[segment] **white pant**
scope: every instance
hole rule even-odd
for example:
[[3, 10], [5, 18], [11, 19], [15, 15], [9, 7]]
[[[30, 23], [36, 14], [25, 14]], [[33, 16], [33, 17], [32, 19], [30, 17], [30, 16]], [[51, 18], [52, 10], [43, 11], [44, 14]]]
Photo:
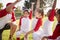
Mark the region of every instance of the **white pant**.
[[21, 31], [17, 31], [16, 33], [16, 37], [20, 37], [21, 33], [22, 34], [26, 35], [27, 31], [19, 30]]
[[45, 30], [44, 32], [42, 28], [41, 27], [39, 31], [38, 29], [38, 31], [33, 33], [33, 40], [41, 40], [44, 36], [48, 36], [48, 34], [45, 34]]
[[[26, 35], [26, 33], [29, 31], [25, 31], [21, 30], [16, 32], [16, 37], [19, 38], [21, 34], [22, 34]], [[24, 40], [27, 40], [29, 39], [27, 35], [27, 38], [27, 39], [24, 37]]]
[[43, 31], [40, 27], [40, 31], [39, 29], [38, 31], [33, 33], [33, 40], [41, 40], [41, 38], [42, 38], [44, 34], [43, 35]]

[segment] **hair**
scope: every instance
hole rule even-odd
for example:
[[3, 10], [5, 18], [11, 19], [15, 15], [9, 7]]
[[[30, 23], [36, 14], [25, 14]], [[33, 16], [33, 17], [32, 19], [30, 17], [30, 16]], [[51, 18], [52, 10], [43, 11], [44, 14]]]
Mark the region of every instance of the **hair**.
[[[50, 14], [52, 10], [53, 9], [51, 9], [47, 11], [49, 12]], [[55, 13], [54, 16], [56, 15], [56, 10], [53, 12]]]
[[6, 6], [8, 6], [13, 3], [7, 3]]
[[57, 15], [58, 13], [60, 16], [60, 9], [58, 9], [57, 11]]
[[44, 13], [43, 9], [37, 9], [37, 12], [41, 14], [43, 17]]
[[28, 10], [24, 10], [23, 13], [26, 12], [28, 12], [29, 15], [29, 11]]
[[49, 10], [47, 11], [50, 12], [51, 12], [52, 9], [51, 9]]

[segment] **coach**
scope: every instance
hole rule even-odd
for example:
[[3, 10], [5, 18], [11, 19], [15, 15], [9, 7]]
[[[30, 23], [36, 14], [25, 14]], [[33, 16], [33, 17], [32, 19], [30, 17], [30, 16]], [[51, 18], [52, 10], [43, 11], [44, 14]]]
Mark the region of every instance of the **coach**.
[[9, 40], [12, 40], [13, 34], [15, 33], [16, 29], [17, 26], [15, 22], [16, 20], [14, 10], [15, 7], [14, 6], [20, 1], [22, 0], [17, 0], [13, 3], [9, 3], [7, 4], [5, 9], [0, 10], [0, 40], [2, 40], [2, 34], [4, 30], [10, 29], [10, 31]]

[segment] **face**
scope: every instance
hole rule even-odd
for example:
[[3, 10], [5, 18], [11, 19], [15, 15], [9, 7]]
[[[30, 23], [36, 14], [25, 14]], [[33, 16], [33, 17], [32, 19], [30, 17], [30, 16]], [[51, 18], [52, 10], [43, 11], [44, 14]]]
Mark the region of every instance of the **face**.
[[36, 12], [35, 15], [35, 17], [41, 18], [42, 17], [41, 13]]
[[56, 13], [56, 17], [59, 22], [60, 22], [60, 14]]
[[25, 18], [26, 17], [30, 16], [29, 15], [29, 14], [26, 10], [24, 13]]
[[51, 11], [50, 9], [47, 13], [47, 16], [49, 16]]

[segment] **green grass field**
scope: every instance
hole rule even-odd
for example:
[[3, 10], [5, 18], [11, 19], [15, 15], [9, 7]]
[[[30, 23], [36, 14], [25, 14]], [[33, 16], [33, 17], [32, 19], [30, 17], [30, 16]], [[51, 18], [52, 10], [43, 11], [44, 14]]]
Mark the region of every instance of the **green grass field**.
[[[10, 30], [5, 30], [3, 33], [3, 40], [8, 40], [9, 36]], [[56, 23], [56, 20], [55, 19], [53, 26], [53, 31]], [[32, 34], [29, 35], [29, 40], [32, 40]], [[14, 33], [13, 40], [16, 40], [16, 35]], [[23, 35], [19, 36], [22, 38], [23, 38]], [[20, 20], [17, 20], [17, 25], [19, 21]], [[45, 20], [46, 19], [42, 20], [45, 21]]]
[[[3, 40], [8, 40], [9, 36], [10, 30], [5, 30], [3, 33]], [[14, 33], [13, 40], [16, 40], [16, 35]], [[29, 37], [30, 40], [32, 40], [32, 34], [30, 34]], [[20, 36], [22, 40], [23, 40], [23, 36], [24, 38], [23, 34]], [[19, 21], [18, 19], [17, 22], [17, 26], [19, 22]]]

